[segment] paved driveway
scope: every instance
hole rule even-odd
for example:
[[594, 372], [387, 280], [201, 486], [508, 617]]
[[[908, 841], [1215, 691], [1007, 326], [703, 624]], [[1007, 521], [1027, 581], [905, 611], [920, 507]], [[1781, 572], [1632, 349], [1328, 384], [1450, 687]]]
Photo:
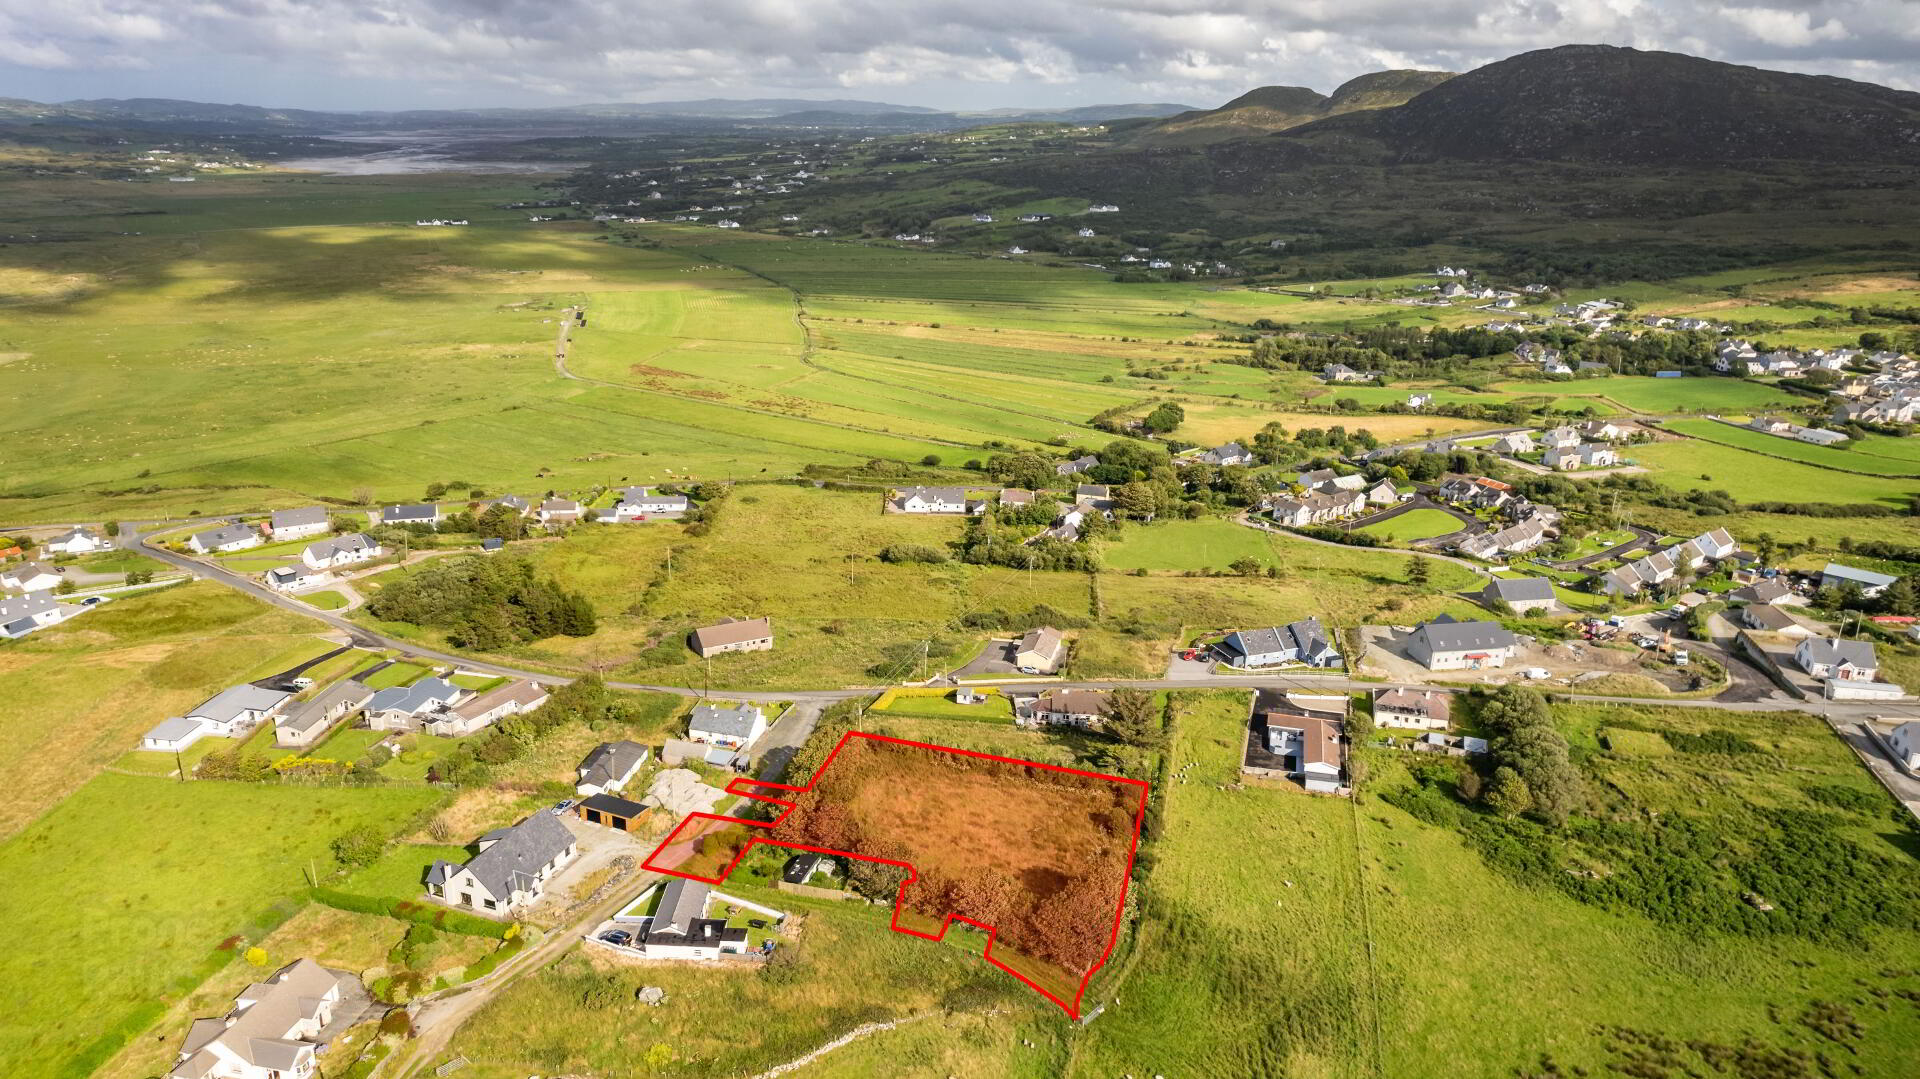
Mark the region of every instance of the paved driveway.
[[824, 703], [817, 700], [803, 700], [795, 703], [769, 728], [752, 750], [755, 777], [766, 780], [779, 780], [797, 750], [812, 733], [824, 709]]
[[1203, 652], [1194, 660], [1183, 659], [1180, 652], [1172, 652], [1170, 656], [1165, 678], [1169, 680], [1182, 681], [1202, 681], [1215, 677], [1213, 670], [1214, 662], [1210, 652]]
[[991, 639], [980, 655], [964, 666], [952, 672], [950, 677], [982, 675], [1017, 675], [1021, 673], [1013, 660], [1019, 641], [1013, 640]]

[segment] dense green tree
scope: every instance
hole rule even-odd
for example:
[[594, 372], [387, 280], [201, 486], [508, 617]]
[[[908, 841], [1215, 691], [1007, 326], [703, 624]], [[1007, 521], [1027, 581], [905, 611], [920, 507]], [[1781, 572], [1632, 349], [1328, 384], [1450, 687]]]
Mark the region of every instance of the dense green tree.
[[1522, 777], [1514, 768], [1503, 765], [1495, 769], [1492, 781], [1486, 788], [1482, 796], [1483, 802], [1490, 808], [1504, 816], [1512, 817], [1528, 811], [1533, 805], [1533, 797]]
[[1105, 727], [1106, 733], [1124, 744], [1148, 751], [1156, 751], [1164, 747], [1166, 734], [1161, 709], [1156, 704], [1152, 693], [1145, 690], [1129, 688], [1113, 690], [1109, 696], [1109, 709]]
[[1176, 430], [1184, 421], [1185, 416], [1183, 408], [1175, 402], [1163, 402], [1150, 411], [1142, 421], [1142, 426], [1145, 430], [1158, 434], [1165, 434]]

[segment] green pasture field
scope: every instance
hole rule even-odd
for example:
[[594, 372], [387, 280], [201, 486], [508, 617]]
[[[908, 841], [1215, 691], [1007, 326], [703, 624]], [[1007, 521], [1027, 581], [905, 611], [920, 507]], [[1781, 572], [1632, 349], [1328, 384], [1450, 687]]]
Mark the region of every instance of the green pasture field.
[[425, 891], [424, 877], [434, 861], [441, 860], [463, 863], [473, 856], [466, 848], [441, 844], [396, 844], [372, 864], [356, 869], [340, 880], [328, 886], [337, 890], [365, 896], [413, 899]]
[[1875, 436], [1854, 442], [1822, 446], [1711, 420], [1675, 420], [1664, 425], [1668, 429], [1695, 438], [1840, 471], [1904, 478], [1920, 476], [1920, 440]]
[[[1878, 1009], [1860, 985], [1909, 990], [1919, 950], [1910, 936], [1877, 930], [1855, 947], [1820, 945], [1790, 937], [1704, 939], [1514, 881], [1492, 869], [1454, 834], [1384, 803], [1378, 793], [1405, 785], [1404, 754], [1366, 750], [1374, 795], [1361, 803], [1307, 795], [1284, 784], [1240, 785], [1236, 770], [1247, 718], [1245, 694], [1184, 694], [1172, 764], [1196, 767], [1165, 793], [1163, 838], [1151, 846], [1143, 917], [1120, 977], [1102, 987], [1119, 1001], [1075, 1037], [1070, 1076], [1293, 1073], [1331, 1076], [1509, 1075], [1534, 1067], [1545, 1054], [1566, 1074], [1602, 1074], [1620, 1064], [1627, 1043], [1605, 1033], [1616, 1026], [1674, 1039], [1738, 1045], [1744, 1037], [1812, 1054], [1832, 1045], [1796, 1019], [1816, 1001], [1842, 1001], [1863, 1024], [1847, 1055], [1864, 1075], [1895, 1075], [1920, 1045], [1920, 1018], [1909, 1008]], [[1811, 806], [1806, 789], [1840, 785], [1891, 810], [1891, 804], [1815, 719], [1625, 708], [1575, 710], [1564, 717], [1576, 747], [1628, 805], [1711, 820], [1764, 805]], [[1777, 753], [1746, 766], [1722, 756], [1610, 754], [1598, 748], [1591, 731], [1622, 719], [1695, 731], [1726, 726]], [[1859, 841], [1887, 856], [1902, 857], [1890, 817], [1860, 817]], [[1292, 836], [1247, 855], [1250, 838]], [[1770, 767], [1777, 758], [1806, 762], [1805, 770]], [[1406, 932], [1408, 925], [1445, 925], [1443, 933]]]
[[207, 581], [118, 599], [0, 648], [0, 699], [35, 702], [34, 707], [14, 709], [8, 732], [13, 751], [0, 761], [0, 836], [11, 835], [131, 750], [139, 769], [173, 770], [173, 755], [135, 751], [143, 732], [232, 685], [273, 674], [330, 650], [332, 646], [312, 633], [313, 624]]
[[[1603, 397], [1637, 413], [1663, 413], [1681, 411], [1729, 411], [1741, 408], [1791, 407], [1804, 403], [1803, 399], [1760, 383], [1735, 378], [1690, 376], [1674, 379], [1618, 375], [1550, 384], [1562, 394], [1581, 397]], [[1522, 393], [1528, 384], [1503, 382], [1493, 388]]]
[[1443, 535], [1457, 531], [1462, 527], [1460, 521], [1450, 514], [1434, 509], [1418, 509], [1380, 523], [1365, 526], [1358, 530], [1391, 541], [1401, 543]]
[[303, 602], [323, 610], [337, 610], [345, 606], [348, 601], [340, 592], [331, 590], [305, 593], [298, 597]]
[[83, 556], [75, 563], [83, 570], [98, 573], [121, 573], [151, 571], [157, 573], [172, 572], [172, 566], [129, 550], [113, 549]]
[[[309, 861], [331, 871], [330, 841], [361, 822], [381, 826], [433, 803], [442, 793], [422, 788], [332, 788], [170, 780], [110, 775], [98, 776], [20, 834], [0, 844], [0, 872], [35, 886], [9, 890], [0, 900], [0, 918], [15, 929], [16, 941], [0, 958], [0, 972], [17, 984], [34, 984], [37, 992], [20, 997], [0, 1037], [0, 1069], [20, 1077], [59, 1077], [83, 1047], [183, 986], [179, 985], [223, 940], [254, 925], [272, 904], [300, 895]], [[101, 866], [111, 866], [111, 886], [103, 886]]]
[[1693, 439], [1644, 444], [1630, 448], [1632, 460], [1649, 468], [1660, 482], [1685, 490], [1725, 490], [1741, 501], [1768, 501], [1848, 503], [1903, 503], [1920, 489], [1920, 479], [1905, 477], [1879, 477], [1837, 472], [1827, 468], [1764, 456], [1731, 446]]

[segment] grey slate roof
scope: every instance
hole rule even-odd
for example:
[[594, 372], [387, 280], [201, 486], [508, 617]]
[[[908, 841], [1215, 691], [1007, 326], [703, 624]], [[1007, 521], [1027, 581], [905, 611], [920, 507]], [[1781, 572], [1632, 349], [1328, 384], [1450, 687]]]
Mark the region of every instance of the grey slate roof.
[[203, 549], [214, 548], [252, 536], [257, 538], [257, 531], [244, 525], [231, 524], [193, 534], [192, 540]]
[[364, 707], [371, 712], [392, 710], [416, 714], [429, 710], [436, 704], [449, 704], [465, 691], [438, 677], [427, 677], [408, 686], [383, 689], [373, 694]]
[[1494, 622], [1488, 621], [1459, 622], [1444, 615], [1418, 627], [1412, 636], [1424, 638], [1433, 653], [1506, 648], [1517, 643], [1514, 634]]
[[689, 731], [701, 731], [726, 737], [744, 739], [752, 735], [754, 722], [762, 716], [754, 706], [745, 704], [724, 708], [708, 704], [702, 704], [693, 709], [688, 722]]
[[158, 724], [144, 735], [145, 738], [170, 741], [187, 736], [202, 726], [199, 722], [183, 717], [171, 717]]
[[1791, 588], [1783, 578], [1777, 577], [1756, 582], [1735, 590], [1727, 595], [1730, 600], [1748, 603], [1770, 603], [1791, 594]]
[[276, 530], [286, 528], [315, 525], [324, 525], [328, 522], [327, 509], [321, 505], [296, 509], [274, 511], [271, 517], [271, 527]]
[[[464, 866], [496, 900], [505, 900], [515, 891], [531, 891], [541, 871], [574, 845], [573, 835], [555, 815], [541, 810], [512, 827], [489, 832], [479, 840], [486, 847]], [[447, 864], [443, 862], [434, 867], [436, 871]]]
[[605, 786], [620, 780], [627, 776], [635, 766], [645, 762], [650, 754], [649, 748], [631, 741], [621, 741], [599, 745], [583, 759], [579, 770], [581, 783]]
[[1330, 649], [1330, 645], [1324, 629], [1315, 616], [1283, 626], [1239, 631], [1229, 635], [1223, 643], [1247, 656], [1289, 652], [1300, 658], [1309, 657]]
[[324, 689], [312, 698], [299, 704], [279, 720], [277, 726], [284, 730], [306, 731], [322, 726], [331, 721], [330, 716], [340, 714], [335, 711], [344, 707], [347, 711], [363, 706], [376, 692], [354, 679], [346, 679]]
[[1554, 601], [1556, 598], [1550, 578], [1494, 578], [1482, 593], [1489, 600], [1497, 599], [1510, 603], [1521, 602]]
[[382, 508], [381, 519], [383, 523], [430, 522], [439, 518], [439, 507], [433, 504], [407, 504], [390, 506]]
[[1804, 643], [1808, 660], [1817, 663], [1837, 665], [1843, 663], [1848, 663], [1861, 668], [1878, 669], [1877, 657], [1871, 642], [1863, 640], [1815, 637], [1807, 639]]
[[310, 556], [317, 560], [331, 559], [336, 553], [373, 549], [379, 544], [364, 532], [316, 540], [303, 549], [303, 556]]
[[0, 597], [0, 624], [10, 623], [15, 620], [28, 618], [60, 606], [59, 602], [44, 592], [35, 592], [13, 597]]
[[274, 707], [292, 695], [284, 691], [267, 689], [248, 684], [228, 688], [186, 714], [190, 717], [201, 717], [217, 723], [231, 723], [247, 711], [265, 711]]
[[656, 493], [644, 486], [633, 486], [622, 489], [620, 503], [639, 503], [643, 502], [668, 506], [668, 512], [677, 509], [683, 511], [689, 508], [690, 502], [686, 495]]
[[711, 889], [707, 884], [682, 877], [674, 877], [667, 883], [658, 904], [650, 930], [683, 934], [691, 927], [693, 921], [703, 917]]

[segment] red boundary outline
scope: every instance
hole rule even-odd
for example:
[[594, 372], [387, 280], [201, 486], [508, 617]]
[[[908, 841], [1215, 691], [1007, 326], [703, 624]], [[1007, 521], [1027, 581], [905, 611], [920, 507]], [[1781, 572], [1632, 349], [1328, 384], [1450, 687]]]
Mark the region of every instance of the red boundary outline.
[[[1147, 781], [856, 731], [846, 732], [804, 787], [739, 777], [729, 782], [727, 792], [786, 807], [771, 822], [706, 813], [689, 814], [656, 848], [642, 865], [644, 869], [712, 884], [722, 884], [755, 844], [814, 852], [893, 865], [906, 869], [909, 875], [898, 893], [890, 923], [894, 931], [941, 942], [953, 921], [963, 921], [989, 933], [983, 955], [989, 963], [1010, 974], [1063, 1009], [1071, 1019], [1080, 1019], [1080, 1004], [1094, 975], [1104, 966], [1117, 944], [1150, 787]], [[755, 787], [794, 792], [809, 792], [848, 741], [857, 738], [968, 756], [1137, 786], [1140, 794], [1126, 866], [1106, 949], [1081, 979], [1072, 1001], [1064, 1001], [1015, 969], [993, 957], [998, 928], [949, 912], [936, 933], [924, 933], [899, 923], [907, 890], [918, 878], [917, 869], [909, 862], [755, 836], [750, 838], [717, 878], [703, 877], [654, 864], [654, 859], [676, 842], [689, 825], [708, 820], [764, 828], [776, 828], [796, 807], [796, 803], [746, 788]]]

